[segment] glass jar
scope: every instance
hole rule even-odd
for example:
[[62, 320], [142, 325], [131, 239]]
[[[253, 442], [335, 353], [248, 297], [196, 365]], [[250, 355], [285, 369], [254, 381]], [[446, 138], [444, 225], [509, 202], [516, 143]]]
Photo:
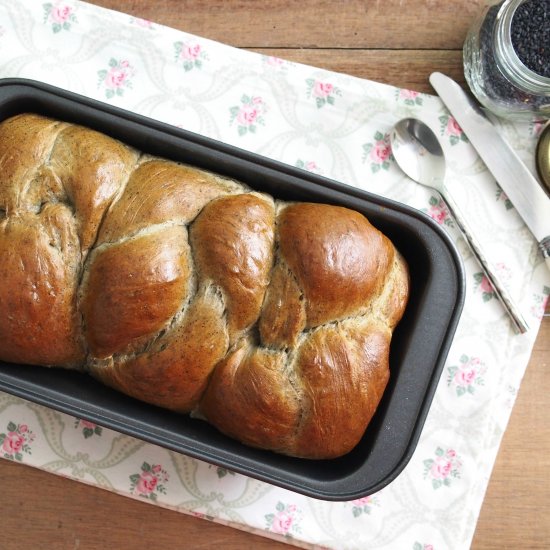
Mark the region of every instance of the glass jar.
[[[550, 64], [548, 60], [549, 50], [544, 53], [544, 41], [538, 46], [536, 35], [542, 28], [547, 34], [550, 27], [550, 0], [505, 0], [485, 6], [472, 26], [465, 41], [463, 51], [464, 68], [466, 80], [472, 92], [486, 108], [499, 116], [516, 120], [535, 121], [550, 119]], [[531, 59], [536, 57], [543, 50], [535, 72]], [[522, 60], [514, 47], [514, 43], [521, 52]], [[530, 10], [539, 10], [536, 18]], [[541, 23], [540, 8], [544, 14]], [[538, 23], [539, 31], [533, 30]], [[525, 27], [522, 35], [520, 26]], [[519, 14], [518, 19], [513, 19]]]

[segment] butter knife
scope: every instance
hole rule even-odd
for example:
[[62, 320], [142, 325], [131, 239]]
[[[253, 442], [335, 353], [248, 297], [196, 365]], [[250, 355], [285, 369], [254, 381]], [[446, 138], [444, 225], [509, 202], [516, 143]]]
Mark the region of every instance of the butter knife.
[[439, 72], [433, 72], [429, 79], [432, 86], [458, 123], [481, 158], [537, 240], [539, 248], [548, 268], [550, 269], [550, 200], [539, 183], [507, 141], [503, 137], [475, 102], [454, 80]]

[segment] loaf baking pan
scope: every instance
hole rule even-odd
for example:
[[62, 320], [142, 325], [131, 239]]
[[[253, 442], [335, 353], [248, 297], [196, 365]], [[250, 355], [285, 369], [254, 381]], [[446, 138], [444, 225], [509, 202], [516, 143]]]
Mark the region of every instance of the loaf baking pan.
[[259, 191], [267, 192], [280, 199], [330, 203], [352, 208], [362, 213], [394, 242], [409, 264], [411, 281], [410, 300], [404, 316], [393, 336], [390, 358], [391, 378], [379, 407], [360, 443], [353, 451], [337, 459], [318, 461], [294, 458], [248, 447], [223, 435], [204, 421], [158, 408], [133, 399], [104, 386], [86, 374], [60, 369], [0, 363], [0, 389], [23, 398], [233, 471], [319, 499], [338, 501], [360, 498], [381, 489], [400, 473], [410, 458], [418, 441], [461, 313], [465, 291], [463, 267], [454, 245], [443, 230], [427, 216], [409, 207], [331, 180], [159, 122], [37, 82], [17, 79], [0, 80], [0, 120], [25, 112], [33, 112], [96, 129], [144, 152], [193, 165], [240, 181]]

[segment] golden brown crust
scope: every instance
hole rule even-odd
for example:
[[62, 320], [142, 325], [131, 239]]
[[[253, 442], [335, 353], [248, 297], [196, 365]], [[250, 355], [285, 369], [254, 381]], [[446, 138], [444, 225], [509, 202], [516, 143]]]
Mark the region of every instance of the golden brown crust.
[[291, 383], [292, 374], [287, 371], [285, 354], [254, 347], [248, 341], [241, 341], [240, 346], [217, 365], [201, 402], [201, 412], [223, 432], [249, 445], [270, 449], [283, 453], [289, 450], [298, 427], [302, 408], [300, 394]]
[[68, 126], [60, 132], [51, 152], [48, 167], [51, 177], [62, 183], [67, 202], [73, 210], [83, 252], [87, 251], [94, 243], [99, 226], [106, 211], [116, 195], [120, 192], [136, 162], [137, 154], [118, 142], [97, 132], [77, 126]]
[[83, 363], [85, 357], [80, 335], [80, 323], [75, 308], [79, 269], [81, 260], [79, 247], [70, 212], [61, 206], [48, 206], [38, 215], [11, 216], [0, 223], [0, 326], [1, 358], [6, 361], [47, 365], [74, 366]]
[[189, 290], [190, 273], [188, 245], [184, 228], [176, 226], [161, 227], [151, 234], [141, 235], [113, 246], [101, 248], [91, 259], [88, 277], [83, 290], [82, 309], [86, 328], [85, 334], [92, 356], [102, 359], [126, 351], [140, 339], [157, 333], [169, 323], [178, 311]]
[[303, 293], [288, 266], [279, 257], [279, 261], [274, 267], [260, 318], [259, 327], [261, 340], [264, 345], [278, 347], [295, 346], [298, 338], [306, 326], [306, 314]]
[[[333, 458], [351, 451], [360, 440], [375, 411], [389, 378], [389, 368], [388, 359], [391, 334], [379, 326], [365, 322], [346, 321], [340, 325], [323, 327], [315, 331], [299, 350], [296, 367], [304, 392], [304, 409], [309, 412], [303, 416], [298, 433], [288, 453], [311, 458]], [[327, 419], [338, 419], [332, 423]], [[302, 443], [307, 441], [307, 447]]]
[[373, 228], [366, 218], [358, 213], [344, 208], [321, 204], [300, 203], [291, 205], [284, 209], [279, 217], [279, 238], [281, 253], [303, 290], [307, 317], [306, 326], [310, 327], [358, 313], [380, 289], [388, 270], [388, 266], [393, 260], [393, 247], [387, 238]]
[[192, 167], [145, 156], [108, 137], [82, 127], [54, 121], [34, 115], [19, 115], [0, 124], [0, 311], [0, 359], [13, 362], [84, 368], [104, 383], [135, 398], [176, 411], [198, 413], [223, 432], [250, 445], [300, 457], [331, 458], [349, 452], [361, 438], [378, 405], [389, 378], [389, 349], [392, 331], [403, 314], [409, 294], [408, 266], [389, 240], [357, 212], [341, 207], [309, 203], [284, 203], [234, 182]]
[[189, 224], [209, 201], [219, 196], [226, 185], [228, 193], [232, 189], [231, 185], [213, 177], [207, 178], [206, 173], [170, 162], [154, 159], [144, 159], [132, 173], [122, 195], [111, 207], [101, 227], [98, 239], [98, 244], [115, 241], [151, 226], [169, 221], [183, 225]]
[[219, 198], [206, 205], [194, 222], [191, 229], [191, 242], [198, 273], [203, 278], [211, 281], [222, 289], [226, 297], [228, 329], [233, 341], [237, 334], [256, 322], [260, 314], [260, 310], [268, 283], [273, 261], [274, 221], [274, 205], [262, 198], [253, 194], [243, 194]]
[[228, 348], [228, 338], [226, 325], [223, 314], [224, 305], [216, 291], [211, 287], [204, 289], [197, 295], [184, 316], [172, 327], [161, 336], [143, 353], [127, 357], [114, 355], [108, 362], [91, 365], [93, 374], [107, 384], [131, 396], [146, 402], [179, 412], [189, 412], [195, 409], [207, 385], [210, 374], [221, 359], [226, 355]]

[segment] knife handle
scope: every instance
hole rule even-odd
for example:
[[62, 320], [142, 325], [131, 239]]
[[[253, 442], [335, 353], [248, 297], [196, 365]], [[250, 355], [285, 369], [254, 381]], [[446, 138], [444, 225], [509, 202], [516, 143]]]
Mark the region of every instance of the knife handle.
[[[503, 283], [492, 269], [482, 251], [482, 247], [465, 220], [461, 214], [459, 208], [448, 192], [444, 192], [442, 197], [448, 208], [452, 216], [462, 232], [466, 241], [475, 257], [481, 265], [485, 275], [491, 284], [497, 297], [511, 318], [515, 327], [520, 333], [524, 333], [528, 331], [529, 327], [523, 316]], [[549, 257], [545, 261], [550, 262]]]

